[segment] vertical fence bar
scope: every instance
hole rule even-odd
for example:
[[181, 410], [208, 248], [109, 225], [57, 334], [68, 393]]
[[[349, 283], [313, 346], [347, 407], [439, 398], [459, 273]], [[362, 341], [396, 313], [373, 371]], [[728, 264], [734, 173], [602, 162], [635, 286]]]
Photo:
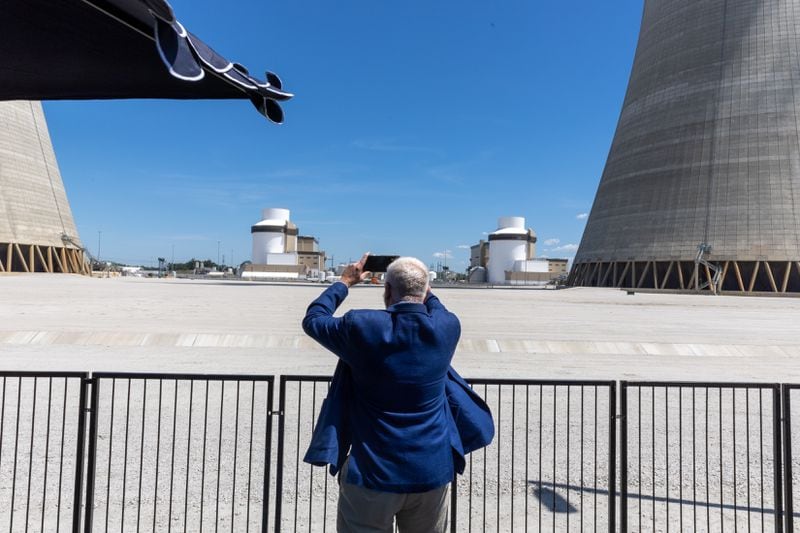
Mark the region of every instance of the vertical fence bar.
[[784, 492], [785, 504], [784, 508], [785, 514], [785, 532], [791, 532], [794, 530], [793, 521], [793, 467], [792, 463], [791, 420], [791, 387], [786, 385], [781, 385], [782, 403], [782, 415], [784, 463]]
[[609, 432], [608, 481], [608, 492], [609, 496], [608, 509], [608, 518], [609, 532], [614, 532], [616, 528], [616, 439], [617, 441], [616, 428], [617, 411], [616, 404], [616, 382], [611, 382], [608, 389], [609, 401], [609, 411], [608, 415], [609, 423]]
[[776, 384], [772, 387], [773, 407], [773, 444], [774, 487], [775, 509], [775, 529], [777, 533], [781, 533], [783, 529], [783, 503], [781, 487], [782, 487], [781, 448], [781, 414], [780, 385]]
[[[97, 379], [93, 378], [85, 380], [91, 385], [92, 391], [92, 402], [89, 408], [89, 447], [88, 458], [86, 468], [86, 510], [83, 521], [84, 529], [85, 533], [91, 533], [92, 529], [92, 520], [94, 517], [94, 498], [95, 466], [97, 462], [97, 437], [98, 399], [100, 395], [100, 384]], [[80, 518], [78, 517], [73, 524], [73, 531], [76, 533], [80, 530]], [[79, 511], [80, 505], [75, 505], [75, 511]], [[80, 427], [81, 421], [78, 422]]]
[[[269, 510], [271, 465], [272, 431], [273, 403], [274, 376], [269, 376], [267, 383], [267, 407], [265, 452], [264, 463], [264, 485], [262, 503], [263, 507], [262, 514], [262, 533], [267, 533]], [[282, 464], [282, 435], [284, 414], [283, 397], [283, 379], [281, 379], [281, 405], [277, 414], [279, 415], [279, 438], [278, 465]], [[276, 532], [280, 531], [280, 515], [279, 511], [280, 507], [280, 500], [282, 493], [280, 485], [281, 481], [276, 481], [276, 493], [278, 496], [276, 500], [276, 515], [278, 522], [276, 522]], [[282, 467], [278, 466], [277, 471], [279, 476], [282, 471]], [[250, 410], [254, 409], [253, 405]]]
[[52, 395], [53, 379], [51, 376], [48, 380], [47, 418], [45, 433], [46, 437], [44, 455], [45, 459], [44, 464], [44, 475], [42, 495], [42, 509], [40, 527], [41, 531], [44, 531], [45, 521], [45, 513], [47, 502], [47, 483], [49, 462], [51, 418], [52, 404]]
[[[278, 436], [277, 451], [276, 474], [276, 491], [275, 514], [275, 533], [280, 533], [281, 529], [281, 516], [283, 492], [283, 463], [285, 428], [285, 416], [280, 416], [278, 423]], [[287, 376], [281, 376], [279, 387], [279, 412], [284, 415], [286, 406], [286, 386]]]
[[457, 502], [457, 492], [458, 488], [457, 479], [457, 473], [454, 473], [454, 477], [451, 486], [450, 518], [450, 529], [451, 533], [456, 533], [457, 529], [456, 528]]
[[[94, 384], [88, 373], [80, 378], [79, 407], [75, 467], [75, 474], [73, 504], [73, 533], [79, 533], [81, 523], [81, 513], [84, 478], [83, 472], [85, 443], [85, 418], [89, 413], [92, 421], [95, 419], [94, 407], [96, 403], [94, 399], [96, 392]], [[91, 521], [91, 497], [88, 493], [88, 486], [91, 479], [93, 483], [93, 456], [94, 448], [92, 439], [90, 437], [89, 446], [89, 465], [86, 472], [87, 491], [85, 516], [87, 523]], [[87, 396], [89, 388], [91, 387], [92, 401], [87, 414]], [[97, 426], [90, 421], [90, 431]], [[68, 391], [65, 383], [65, 397]]]
[[621, 493], [620, 500], [620, 527], [622, 532], [628, 531], [628, 507], [627, 503], [628, 495], [628, 404], [627, 397], [628, 387], [627, 382], [621, 380], [620, 385], [620, 455], [620, 489]]

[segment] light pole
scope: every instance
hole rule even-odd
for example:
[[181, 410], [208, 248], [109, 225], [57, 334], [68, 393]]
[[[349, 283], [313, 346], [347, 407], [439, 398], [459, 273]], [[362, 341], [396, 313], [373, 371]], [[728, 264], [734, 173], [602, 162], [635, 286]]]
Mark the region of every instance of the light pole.
[[218, 240], [218, 251], [217, 266], [219, 266], [220, 262], [220, 247], [221, 241]]
[[100, 230], [98, 230], [98, 240], [97, 257], [97, 261], [99, 264], [100, 260], [100, 255], [101, 237], [102, 231]]

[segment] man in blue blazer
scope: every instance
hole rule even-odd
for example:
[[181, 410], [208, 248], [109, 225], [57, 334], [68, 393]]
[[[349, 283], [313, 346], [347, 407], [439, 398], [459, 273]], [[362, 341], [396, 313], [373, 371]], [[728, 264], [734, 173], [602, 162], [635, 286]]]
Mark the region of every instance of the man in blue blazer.
[[341, 532], [391, 532], [394, 517], [401, 532], [445, 532], [447, 517], [447, 489], [456, 472], [463, 472], [465, 454], [489, 443], [494, 433], [489, 409], [449, 366], [461, 332], [459, 320], [429, 291], [427, 267], [415, 258], [399, 258], [387, 270], [384, 291], [385, 310], [353, 310], [340, 317], [332, 316], [351, 288], [369, 275], [362, 270], [367, 254], [359, 262], [346, 267], [341, 278], [310, 305], [303, 321], [304, 331], [340, 358], [332, 386], [323, 407], [305, 460], [313, 464], [331, 464], [332, 474], [341, 468], [337, 528]]

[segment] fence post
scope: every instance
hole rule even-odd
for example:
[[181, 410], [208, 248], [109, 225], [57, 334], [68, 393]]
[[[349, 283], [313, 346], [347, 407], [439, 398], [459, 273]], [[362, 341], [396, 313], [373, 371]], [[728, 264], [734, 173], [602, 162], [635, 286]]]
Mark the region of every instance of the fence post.
[[609, 470], [609, 502], [608, 515], [609, 533], [615, 532], [616, 524], [616, 450], [617, 426], [616, 421], [617, 417], [616, 398], [617, 393], [616, 382], [612, 381], [609, 385], [609, 462], [608, 466]]
[[783, 405], [782, 415], [783, 427], [784, 461], [784, 492], [785, 504], [784, 508], [785, 516], [785, 529], [788, 533], [793, 531], [793, 483], [792, 460], [791, 437], [791, 388], [786, 385], [781, 385]]
[[[273, 408], [274, 377], [270, 376], [268, 380], [267, 392], [266, 425], [266, 436], [264, 456], [264, 484], [262, 504], [262, 533], [267, 533], [270, 490], [269, 489], [271, 482], [270, 475], [271, 475], [272, 425], [272, 419], [274, 415]], [[281, 425], [283, 421], [282, 409], [279, 414]], [[252, 386], [255, 387], [255, 381]]]
[[628, 487], [628, 470], [627, 449], [628, 445], [627, 398], [627, 381], [620, 381], [620, 483], [620, 531], [623, 533], [627, 531], [628, 525], [627, 495]]
[[772, 387], [773, 397], [773, 413], [774, 471], [774, 487], [775, 509], [775, 532], [782, 533], [783, 519], [782, 496], [781, 487], [782, 489], [781, 446], [781, 414], [780, 385], [776, 384]]
[[[97, 430], [98, 420], [99, 386], [99, 380], [93, 377], [86, 380], [91, 386], [92, 391], [91, 404], [88, 409], [90, 416], [88, 454], [86, 477], [86, 511], [84, 515], [84, 532], [91, 533], [92, 529], [95, 473]], [[80, 529], [75, 529], [76, 533]]]
[[457, 498], [457, 486], [458, 474], [454, 472], [454, 476], [451, 485], [451, 500], [450, 523], [450, 529], [451, 533], [456, 533], [457, 529], [456, 528]]
[[[75, 476], [73, 500], [73, 533], [79, 533], [81, 522], [82, 501], [84, 481], [84, 475], [83, 471], [85, 455], [85, 419], [87, 415], [87, 400], [88, 390], [91, 380], [88, 373], [81, 376], [80, 381], [79, 411], [77, 432]], [[89, 508], [87, 505], [87, 513]]]
[[276, 473], [275, 533], [281, 532], [281, 513], [283, 490], [283, 465], [285, 420], [286, 398], [286, 377], [281, 375], [279, 387], [279, 411], [281, 414], [278, 421], [278, 439], [277, 448]]

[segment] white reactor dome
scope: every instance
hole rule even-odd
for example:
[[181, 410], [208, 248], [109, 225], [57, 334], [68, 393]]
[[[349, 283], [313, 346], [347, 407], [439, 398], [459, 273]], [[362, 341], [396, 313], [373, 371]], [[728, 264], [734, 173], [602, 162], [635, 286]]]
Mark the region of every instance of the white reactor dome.
[[519, 229], [525, 232], [525, 217], [509, 216], [511, 217], [498, 217], [498, 230], [505, 229]]
[[280, 220], [286, 222], [290, 220], [290, 210], [283, 208], [266, 208], [262, 210], [262, 221], [275, 221]]

